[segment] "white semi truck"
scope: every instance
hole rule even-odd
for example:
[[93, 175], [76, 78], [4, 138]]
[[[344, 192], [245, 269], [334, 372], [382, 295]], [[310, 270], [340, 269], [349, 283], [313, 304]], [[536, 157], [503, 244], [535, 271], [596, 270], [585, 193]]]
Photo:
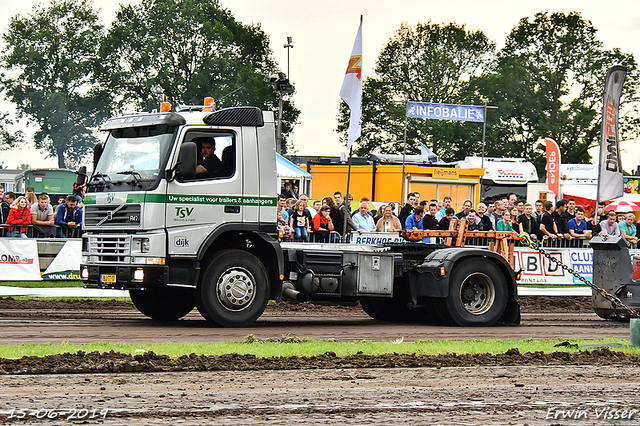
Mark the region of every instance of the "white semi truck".
[[485, 157], [483, 162], [482, 157], [473, 156], [467, 157], [461, 161], [453, 163], [460, 168], [484, 168], [485, 173], [482, 179], [482, 187], [480, 197], [481, 201], [488, 198], [497, 199], [508, 198], [510, 194], [515, 194], [520, 198], [527, 199], [527, 189], [528, 185], [538, 182], [538, 175], [535, 166], [530, 162], [523, 158], [507, 158]]
[[[342, 244], [280, 243], [276, 226], [276, 158], [273, 114], [253, 107], [238, 107], [214, 110], [207, 106], [179, 106], [173, 113], [164, 106], [160, 112], [142, 112], [111, 118], [102, 127], [108, 138], [94, 149], [94, 168], [86, 190], [81, 275], [86, 287], [127, 289], [136, 308], [151, 319], [176, 321], [195, 308], [212, 324], [229, 327], [247, 326], [261, 316], [269, 300], [291, 299], [299, 301], [360, 302], [364, 310], [374, 318], [395, 321], [430, 321], [467, 326], [489, 326], [498, 323], [518, 323], [520, 318], [515, 273], [503, 257], [489, 250], [439, 246], [412, 242], [365, 247]], [[206, 160], [207, 172], [201, 174], [202, 144], [212, 143], [216, 158]]]

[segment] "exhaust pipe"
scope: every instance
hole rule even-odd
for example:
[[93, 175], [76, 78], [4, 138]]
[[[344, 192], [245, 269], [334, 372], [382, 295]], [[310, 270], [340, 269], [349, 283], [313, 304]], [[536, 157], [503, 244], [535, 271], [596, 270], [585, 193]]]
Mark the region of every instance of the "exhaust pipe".
[[305, 302], [309, 300], [308, 296], [296, 290], [295, 285], [290, 281], [284, 281], [282, 287], [282, 298], [285, 300], [300, 302]]

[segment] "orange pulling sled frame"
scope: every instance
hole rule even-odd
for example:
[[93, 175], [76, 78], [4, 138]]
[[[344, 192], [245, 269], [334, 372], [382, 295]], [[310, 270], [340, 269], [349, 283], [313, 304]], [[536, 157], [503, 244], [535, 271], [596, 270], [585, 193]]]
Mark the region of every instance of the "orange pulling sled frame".
[[508, 232], [504, 231], [499, 232], [495, 231], [467, 231], [467, 219], [451, 220], [449, 231], [427, 230], [402, 230], [402, 237], [409, 241], [420, 241], [426, 237], [446, 237], [446, 245], [456, 247], [464, 247], [468, 238], [478, 238], [496, 240], [488, 242], [488, 249], [501, 255], [508, 261], [512, 268], [514, 267], [514, 242], [522, 240], [515, 231]]

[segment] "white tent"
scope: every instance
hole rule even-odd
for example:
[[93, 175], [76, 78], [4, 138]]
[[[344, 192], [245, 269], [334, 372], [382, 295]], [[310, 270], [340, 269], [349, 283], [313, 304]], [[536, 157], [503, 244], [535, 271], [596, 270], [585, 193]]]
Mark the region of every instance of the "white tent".
[[300, 193], [309, 193], [311, 188], [311, 180], [313, 176], [290, 161], [281, 155], [276, 153], [277, 161], [276, 168], [279, 187], [281, 190], [284, 186], [284, 182], [287, 181], [298, 184], [299, 186]]

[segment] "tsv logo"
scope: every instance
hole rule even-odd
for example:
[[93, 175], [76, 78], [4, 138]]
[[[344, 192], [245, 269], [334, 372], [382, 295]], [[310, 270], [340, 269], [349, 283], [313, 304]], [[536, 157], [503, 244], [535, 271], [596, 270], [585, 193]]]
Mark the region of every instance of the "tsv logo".
[[115, 194], [113, 193], [108, 193], [107, 196], [107, 203], [111, 203], [113, 202], [115, 198]]
[[176, 211], [175, 212], [176, 217], [184, 219], [185, 218], [190, 216], [194, 209], [195, 208], [181, 207], [175, 207]]
[[178, 247], [184, 248], [189, 247], [189, 241], [187, 237], [181, 236], [176, 236], [174, 240], [174, 244], [177, 248]]

